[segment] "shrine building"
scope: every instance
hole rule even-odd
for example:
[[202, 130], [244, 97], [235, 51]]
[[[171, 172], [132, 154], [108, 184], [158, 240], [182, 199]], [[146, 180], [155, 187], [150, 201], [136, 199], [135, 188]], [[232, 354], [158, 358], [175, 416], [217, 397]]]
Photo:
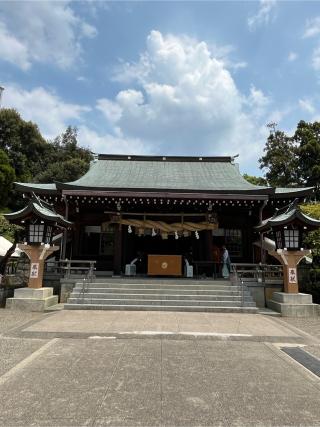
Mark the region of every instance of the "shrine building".
[[[254, 227], [273, 214], [276, 208], [282, 207], [297, 199], [301, 202], [313, 196], [314, 188], [277, 188], [253, 185], [243, 178], [233, 157], [200, 157], [105, 155], [101, 154], [92, 161], [88, 172], [76, 181], [65, 183], [57, 182], [48, 184], [16, 183], [16, 187], [27, 199], [35, 195], [73, 225], [63, 235], [58, 259], [95, 260], [97, 272], [110, 272], [114, 275], [124, 274], [127, 266], [136, 259], [137, 273], [145, 275], [163, 274], [176, 276], [183, 275], [183, 258], [196, 267], [199, 274], [212, 274], [211, 269], [220, 262], [220, 252], [223, 245], [227, 247], [232, 263], [252, 263], [261, 261], [261, 251], [254, 243], [260, 240]], [[168, 269], [159, 273], [157, 258], [163, 261], [163, 256], [171, 257], [178, 256], [178, 266], [160, 262]]]

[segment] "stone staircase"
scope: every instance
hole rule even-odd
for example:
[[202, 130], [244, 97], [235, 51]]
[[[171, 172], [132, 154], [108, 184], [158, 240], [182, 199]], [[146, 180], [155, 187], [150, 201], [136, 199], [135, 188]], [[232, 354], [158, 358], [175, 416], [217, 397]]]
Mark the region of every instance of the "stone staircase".
[[245, 285], [242, 292], [241, 286], [233, 285], [227, 280], [202, 280], [180, 279], [143, 279], [137, 278], [133, 279], [99, 278], [90, 283], [77, 282], [64, 308], [69, 309], [122, 310], [142, 310], [208, 312], [234, 312], [257, 313], [257, 307]]

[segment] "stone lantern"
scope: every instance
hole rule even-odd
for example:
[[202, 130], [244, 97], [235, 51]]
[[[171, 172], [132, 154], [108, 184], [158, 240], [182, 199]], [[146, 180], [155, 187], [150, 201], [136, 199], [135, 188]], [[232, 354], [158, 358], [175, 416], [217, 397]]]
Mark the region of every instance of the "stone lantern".
[[69, 228], [73, 225], [53, 210], [51, 206], [44, 202], [34, 195], [33, 195], [29, 202], [22, 210], [12, 213], [3, 215], [11, 222], [25, 227], [25, 242], [18, 244], [19, 249], [27, 255], [30, 261], [30, 271], [28, 283], [28, 287], [15, 290], [14, 298], [8, 299], [6, 306], [9, 307], [35, 311], [40, 311], [49, 306], [58, 303], [58, 297], [53, 295], [53, 288], [43, 288], [43, 281], [44, 265], [45, 261], [51, 254], [60, 248], [52, 244], [52, 240], [55, 233], [59, 232], [63, 229]]
[[[316, 313], [317, 309], [316, 304], [312, 304], [312, 296], [310, 295], [299, 293], [297, 267], [301, 260], [310, 254], [312, 250], [303, 248], [304, 237], [307, 233], [320, 227], [320, 221], [312, 218], [304, 214], [300, 209], [298, 205], [298, 198], [293, 203], [277, 211], [274, 216], [263, 221], [255, 230], [259, 232], [269, 232], [273, 235], [276, 247], [276, 251], [269, 251], [269, 254], [278, 260], [283, 266], [284, 292], [274, 292], [272, 299], [268, 305], [287, 315], [310, 315], [310, 313]], [[284, 304], [284, 308], [279, 306]], [[311, 307], [307, 308], [308, 304]], [[305, 306], [303, 310], [302, 306]]]

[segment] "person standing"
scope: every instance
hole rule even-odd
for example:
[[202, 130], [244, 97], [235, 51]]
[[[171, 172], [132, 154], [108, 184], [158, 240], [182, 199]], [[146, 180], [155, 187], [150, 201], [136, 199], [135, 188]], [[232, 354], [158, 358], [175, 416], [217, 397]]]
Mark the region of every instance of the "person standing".
[[230, 260], [229, 253], [225, 245], [223, 245], [222, 248], [222, 277], [226, 279], [229, 278], [230, 274], [230, 266], [231, 262]]

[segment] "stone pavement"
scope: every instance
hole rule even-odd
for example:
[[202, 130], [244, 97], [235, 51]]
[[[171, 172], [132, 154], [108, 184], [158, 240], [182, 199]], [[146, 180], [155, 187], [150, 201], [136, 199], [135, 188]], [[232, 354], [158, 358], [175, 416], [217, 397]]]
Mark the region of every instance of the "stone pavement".
[[281, 346], [319, 345], [319, 339], [281, 319], [256, 315], [203, 313], [185, 313], [93, 312], [62, 312], [51, 314], [26, 315], [24, 325], [20, 313], [10, 312], [10, 321], [3, 322], [7, 315], [8, 310], [0, 310], [1, 337], [0, 390], [1, 395], [0, 426], [265, 426], [320, 426], [320, 379], [281, 351]]
[[186, 339], [190, 337], [204, 337], [212, 339], [225, 339], [263, 341], [298, 342], [302, 339], [300, 334], [296, 331], [290, 330], [287, 325], [281, 324], [270, 317], [250, 314], [220, 313], [158, 312], [128, 311], [64, 310], [47, 316], [43, 319], [23, 329], [23, 336], [43, 338], [66, 337], [89, 337], [93, 335], [122, 338], [135, 337], [148, 338], [152, 336], [166, 338]]

